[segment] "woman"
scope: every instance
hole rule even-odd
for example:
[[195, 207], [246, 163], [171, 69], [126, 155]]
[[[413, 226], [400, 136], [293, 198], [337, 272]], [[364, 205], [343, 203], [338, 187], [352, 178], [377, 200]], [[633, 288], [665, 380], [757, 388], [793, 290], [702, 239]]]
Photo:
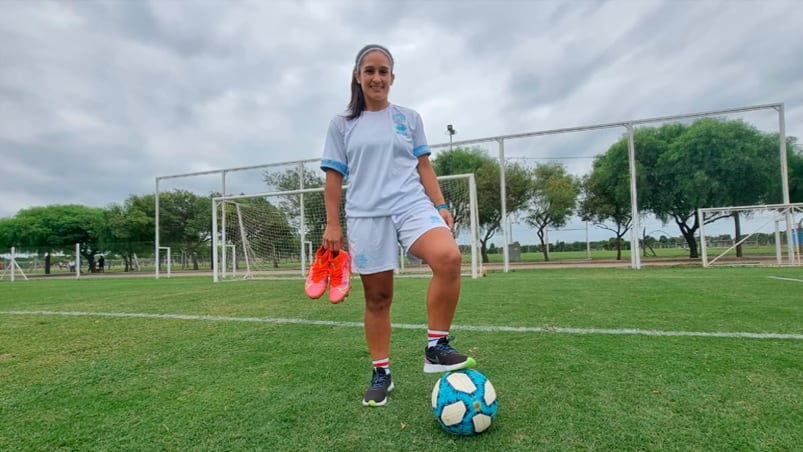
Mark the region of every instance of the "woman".
[[369, 45], [358, 51], [351, 83], [351, 99], [346, 113], [335, 117], [330, 124], [324, 147], [321, 166], [325, 173], [325, 199], [327, 218], [322, 247], [334, 255], [343, 254], [344, 236], [339, 217], [342, 183], [347, 180], [346, 211], [351, 269], [360, 275], [365, 294], [364, 326], [367, 343], [373, 363], [372, 382], [363, 399], [364, 406], [384, 406], [393, 387], [389, 366], [391, 327], [390, 311], [394, 288], [394, 271], [398, 266], [398, 244], [430, 266], [432, 274], [426, 297], [428, 320], [428, 342], [425, 352], [424, 371], [434, 373], [475, 366], [473, 359], [457, 352], [449, 343], [449, 332], [458, 301], [461, 282], [461, 253], [450, 231], [454, 223], [429, 158], [430, 153], [420, 116], [413, 110], [389, 103], [388, 92], [395, 79], [393, 57], [384, 46]]

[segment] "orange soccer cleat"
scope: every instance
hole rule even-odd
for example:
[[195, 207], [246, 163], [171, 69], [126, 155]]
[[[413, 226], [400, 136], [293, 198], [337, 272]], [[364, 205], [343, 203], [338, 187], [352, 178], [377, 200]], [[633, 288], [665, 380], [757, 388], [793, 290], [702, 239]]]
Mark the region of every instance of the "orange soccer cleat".
[[308, 274], [305, 285], [305, 291], [307, 296], [313, 299], [320, 298], [324, 293], [329, 283], [331, 263], [331, 252], [327, 249], [321, 247], [316, 251], [314, 260], [310, 265]]
[[339, 303], [347, 297], [350, 290], [351, 268], [351, 258], [348, 252], [344, 250], [332, 253], [330, 261], [331, 265], [330, 272], [330, 281], [329, 298], [331, 303]]

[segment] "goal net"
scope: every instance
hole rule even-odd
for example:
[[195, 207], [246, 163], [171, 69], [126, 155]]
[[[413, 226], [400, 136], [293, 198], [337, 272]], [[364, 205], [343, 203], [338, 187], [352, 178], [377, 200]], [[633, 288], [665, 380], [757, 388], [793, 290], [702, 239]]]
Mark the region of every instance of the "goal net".
[[803, 239], [803, 203], [720, 207], [698, 209], [700, 221], [700, 245], [703, 267], [717, 265], [801, 265], [801, 239]]
[[[213, 277], [214, 281], [240, 279], [296, 279], [305, 277], [308, 266], [321, 242], [326, 223], [323, 187], [305, 189], [243, 195], [214, 197], [212, 203], [213, 229]], [[476, 188], [473, 174], [439, 176], [440, 187], [456, 221], [453, 233], [463, 254], [463, 274], [475, 278], [479, 276], [479, 233]], [[400, 251], [398, 273], [405, 275], [427, 275], [430, 267]], [[344, 211], [341, 203], [341, 224], [345, 229]]]

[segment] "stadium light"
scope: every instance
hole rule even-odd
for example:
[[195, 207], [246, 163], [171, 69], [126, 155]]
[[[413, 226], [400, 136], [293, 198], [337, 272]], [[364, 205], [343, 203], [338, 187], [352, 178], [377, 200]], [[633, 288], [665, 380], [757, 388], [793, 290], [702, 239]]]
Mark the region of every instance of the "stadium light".
[[450, 135], [449, 136], [449, 149], [451, 152], [452, 148], [452, 138], [453, 136], [456, 132], [456, 130], [454, 129], [452, 124], [448, 124], [447, 127], [446, 134]]

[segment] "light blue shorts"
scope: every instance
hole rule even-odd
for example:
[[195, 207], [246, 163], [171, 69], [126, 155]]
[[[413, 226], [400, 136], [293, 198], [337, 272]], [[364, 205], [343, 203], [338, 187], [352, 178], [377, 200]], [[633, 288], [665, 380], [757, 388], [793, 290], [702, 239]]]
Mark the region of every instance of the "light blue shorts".
[[353, 273], [369, 274], [398, 269], [400, 261], [399, 244], [406, 254], [415, 241], [426, 232], [434, 228], [440, 227], [449, 228], [436, 209], [430, 202], [426, 201], [415, 205], [401, 213], [390, 216], [350, 218], [347, 221], [347, 229], [349, 248], [352, 260], [352, 269]]

